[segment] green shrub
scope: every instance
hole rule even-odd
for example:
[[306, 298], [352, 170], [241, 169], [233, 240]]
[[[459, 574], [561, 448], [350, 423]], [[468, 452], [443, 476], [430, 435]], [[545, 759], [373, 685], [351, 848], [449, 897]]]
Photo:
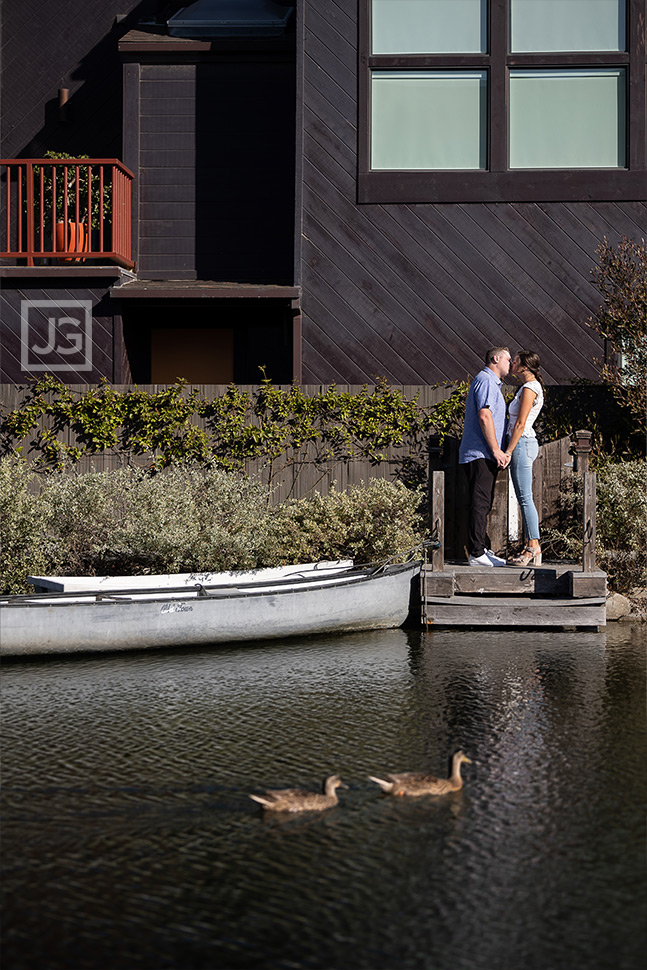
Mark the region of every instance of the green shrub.
[[[607, 572], [610, 589], [621, 592], [647, 585], [647, 459], [601, 465], [597, 475], [596, 550], [598, 567]], [[557, 558], [578, 559], [582, 554], [582, 477], [574, 474], [563, 481], [555, 527], [545, 530], [542, 537], [542, 548]]]
[[598, 558], [601, 567], [608, 573], [610, 587], [621, 592], [628, 592], [631, 588], [647, 586], [647, 460], [608, 464], [598, 473], [597, 508], [598, 533], [600, 548]]
[[156, 473], [131, 468], [82, 474], [53, 474], [36, 480], [24, 461], [7, 458], [0, 463], [0, 510], [3, 522], [3, 541], [0, 565], [0, 592], [27, 592], [27, 574], [113, 575], [242, 569], [327, 558], [353, 558], [362, 563], [396, 556], [422, 540], [422, 525], [417, 512], [421, 494], [381, 479], [324, 497], [319, 495], [270, 508], [268, 488], [252, 479], [213, 468], [194, 466], [171, 467]]
[[597, 250], [600, 262], [592, 273], [603, 301], [588, 323], [610, 347], [616, 357], [608, 355], [601, 368], [602, 379], [611, 390], [621, 406], [626, 409], [644, 438], [647, 427], [647, 246], [644, 239], [636, 240], [623, 236], [615, 248], [605, 237]]
[[419, 512], [422, 492], [382, 479], [374, 479], [365, 484], [350, 487], [345, 491], [332, 490], [327, 496], [315, 495], [286, 503], [273, 510], [275, 544], [272, 555], [274, 561], [312, 561], [322, 559], [352, 558], [359, 563], [375, 562], [388, 557], [398, 557], [422, 541], [424, 527]]
[[218, 470], [193, 467], [172, 467], [156, 474], [134, 469], [76, 475], [56, 475], [50, 481], [44, 495], [50, 526], [50, 541], [58, 572], [68, 574], [123, 574], [147, 572], [162, 573], [209, 569], [246, 568], [256, 566], [268, 526], [267, 489], [249, 479]]
[[35, 574], [47, 567], [48, 559], [43, 546], [44, 528], [42, 501], [35, 488], [35, 475], [24, 460], [7, 457], [0, 460], [0, 590], [6, 594], [26, 591], [26, 576]]
[[624, 549], [638, 551], [644, 551], [647, 546], [647, 460], [620, 463], [610, 463], [603, 467], [598, 474], [597, 489], [597, 512], [599, 524], [598, 529], [602, 546], [607, 549]]

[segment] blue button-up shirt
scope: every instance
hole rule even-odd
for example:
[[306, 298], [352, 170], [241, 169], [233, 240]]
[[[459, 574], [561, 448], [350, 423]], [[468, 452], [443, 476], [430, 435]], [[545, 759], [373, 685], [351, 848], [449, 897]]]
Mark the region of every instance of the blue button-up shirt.
[[459, 452], [459, 463], [465, 463], [480, 458], [494, 459], [492, 453], [483, 435], [479, 419], [479, 411], [484, 408], [489, 408], [492, 414], [497, 442], [501, 448], [505, 426], [506, 410], [505, 400], [500, 389], [502, 382], [489, 367], [485, 367], [476, 375], [469, 389], [466, 406], [464, 429]]

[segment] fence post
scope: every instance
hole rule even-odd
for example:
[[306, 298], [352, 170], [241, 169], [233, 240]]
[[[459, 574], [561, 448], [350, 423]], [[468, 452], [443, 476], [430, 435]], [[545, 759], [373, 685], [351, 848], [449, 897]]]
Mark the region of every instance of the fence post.
[[583, 572], [590, 572], [596, 569], [596, 473], [589, 470], [589, 457], [591, 449], [591, 432], [582, 430], [573, 432], [572, 439], [574, 443], [574, 470], [582, 474], [583, 482], [583, 544], [582, 567]]
[[439, 544], [432, 548], [431, 565], [433, 571], [443, 571], [444, 567], [445, 533], [444, 521], [445, 499], [445, 472], [437, 470], [431, 472], [431, 515], [432, 537]]

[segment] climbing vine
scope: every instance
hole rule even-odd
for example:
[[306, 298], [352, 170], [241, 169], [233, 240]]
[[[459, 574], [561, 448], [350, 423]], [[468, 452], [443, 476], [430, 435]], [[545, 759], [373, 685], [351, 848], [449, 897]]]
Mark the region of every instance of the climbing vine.
[[467, 384], [448, 384], [449, 396], [435, 406], [421, 407], [417, 396], [410, 400], [385, 380], [354, 393], [340, 390], [334, 385], [315, 394], [306, 394], [300, 386], [281, 387], [264, 378], [253, 393], [231, 384], [222, 396], [209, 400], [182, 381], [154, 392], [135, 388], [121, 392], [105, 381], [80, 393], [48, 375], [27, 386], [20, 406], [1, 417], [2, 453], [33, 458], [36, 468], [61, 470], [76, 465], [82, 458], [104, 454], [117, 455], [122, 464], [157, 469], [190, 462], [242, 472], [249, 461], [258, 461], [267, 469], [270, 483], [280, 468], [291, 467], [295, 476], [307, 465], [323, 470], [331, 462], [348, 463], [362, 459], [376, 465], [387, 459], [387, 448], [402, 447], [404, 462], [418, 459], [424, 464], [428, 434], [453, 434], [460, 428]]

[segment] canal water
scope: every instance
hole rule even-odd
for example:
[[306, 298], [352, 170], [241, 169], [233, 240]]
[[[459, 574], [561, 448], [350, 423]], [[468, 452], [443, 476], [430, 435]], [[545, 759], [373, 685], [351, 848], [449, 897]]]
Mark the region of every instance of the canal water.
[[[2, 673], [4, 970], [213, 970], [247, 968], [282, 970], [639, 970], [647, 947], [645, 627], [617, 626], [599, 634], [580, 632], [393, 631], [219, 649], [6, 663]], [[472, 758], [462, 792], [440, 799], [389, 798], [366, 777], [399, 769], [446, 773], [450, 754], [460, 747]], [[267, 787], [316, 786], [334, 771], [348, 784], [337, 807], [319, 815], [267, 818], [247, 795]]]

